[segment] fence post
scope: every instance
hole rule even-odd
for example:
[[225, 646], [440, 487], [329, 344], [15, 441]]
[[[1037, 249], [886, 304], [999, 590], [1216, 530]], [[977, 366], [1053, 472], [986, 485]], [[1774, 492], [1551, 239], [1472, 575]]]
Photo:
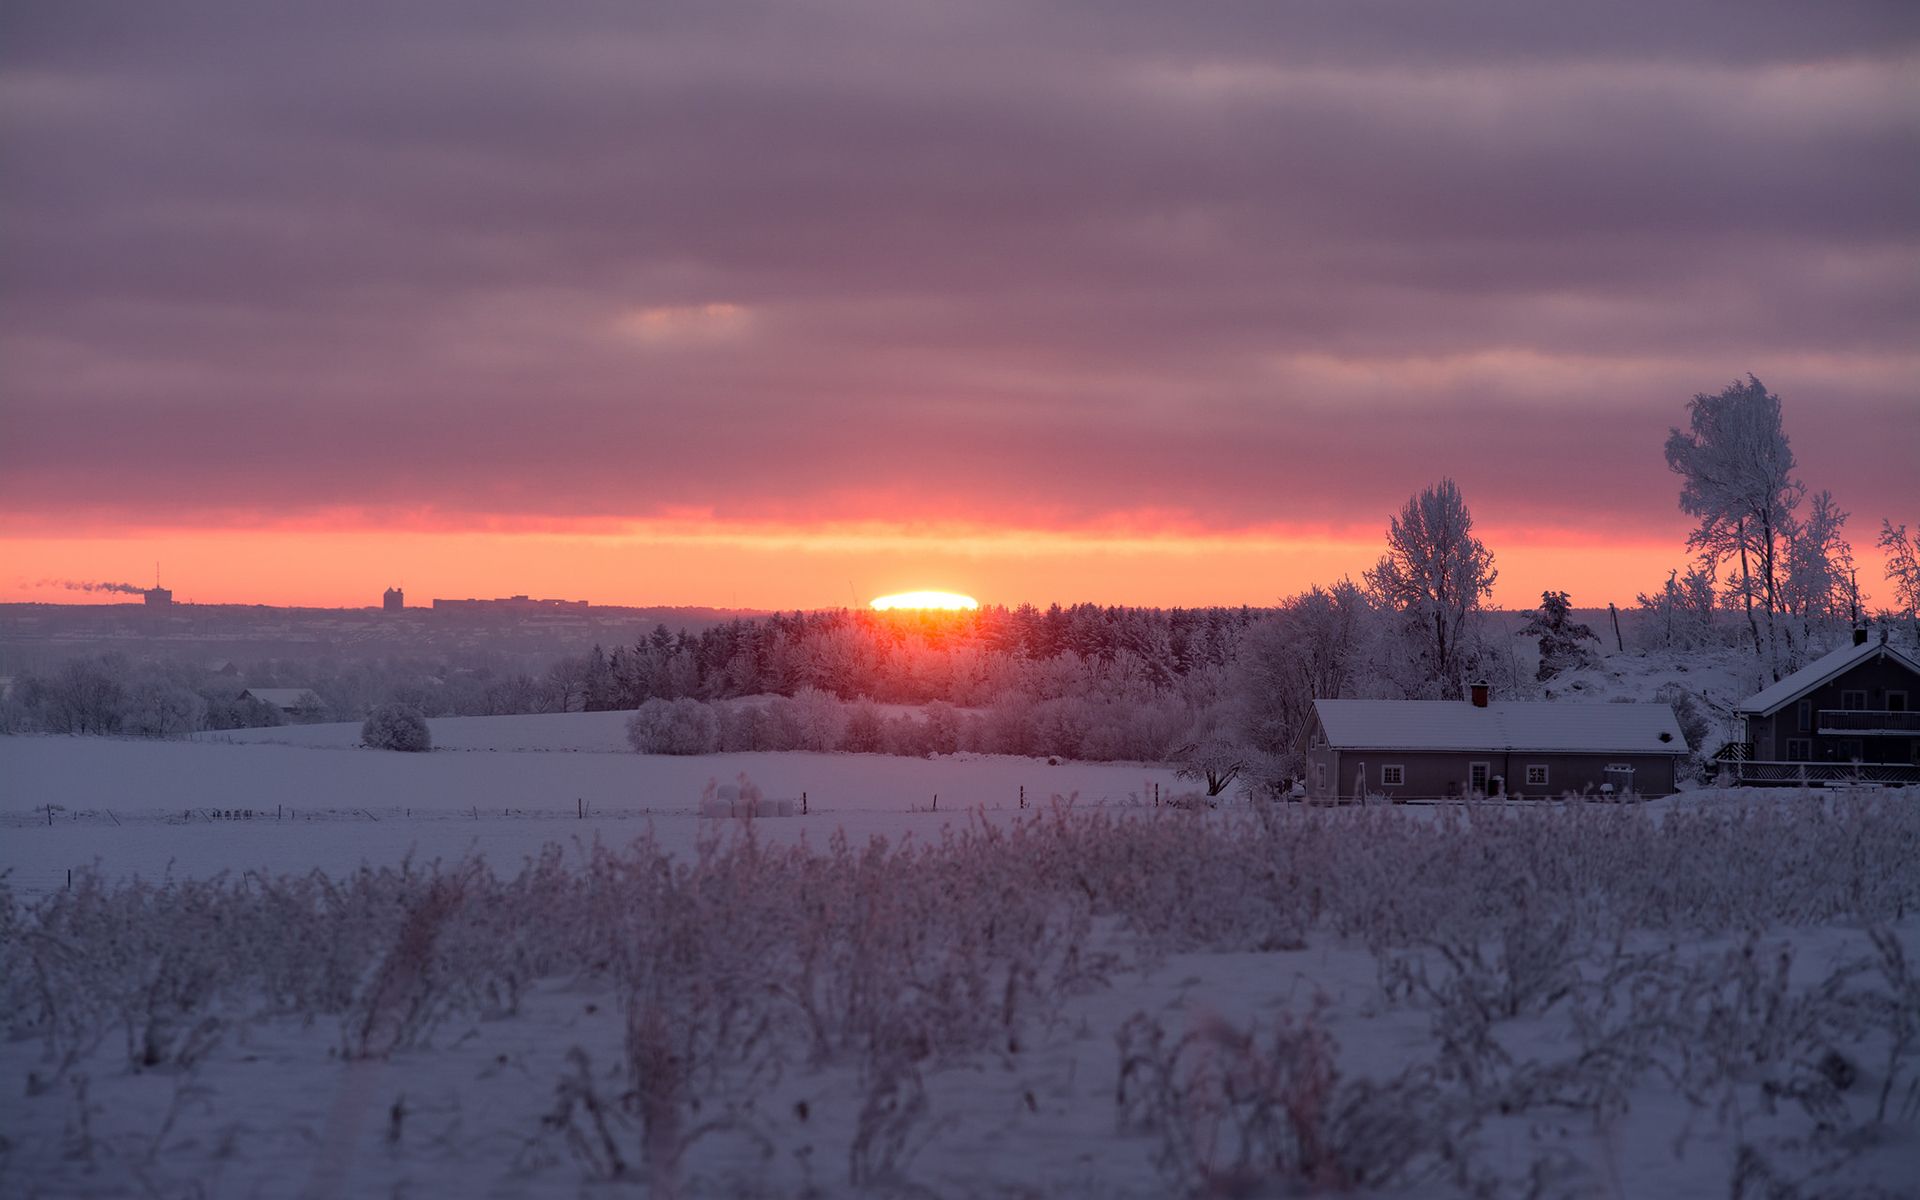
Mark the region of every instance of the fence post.
[[577, 819], [584, 819], [584, 803], [583, 798], [577, 797]]
[[1024, 784], [1019, 787], [1019, 808], [1024, 810], [1025, 806], [1025, 793]]
[[802, 798], [802, 816], [808, 815], [808, 797], [807, 792], [803, 789]]
[[933, 794], [932, 807], [933, 812], [937, 813], [938, 797], [937, 793]]

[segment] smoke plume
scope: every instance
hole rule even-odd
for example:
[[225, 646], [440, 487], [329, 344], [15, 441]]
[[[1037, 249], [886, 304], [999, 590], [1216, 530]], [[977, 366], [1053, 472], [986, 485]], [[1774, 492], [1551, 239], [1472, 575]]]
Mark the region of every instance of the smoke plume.
[[75, 591], [116, 593], [134, 595], [144, 595], [148, 589], [134, 585], [116, 582], [93, 582], [66, 580], [42, 580], [40, 586], [47, 587], [55, 586]]

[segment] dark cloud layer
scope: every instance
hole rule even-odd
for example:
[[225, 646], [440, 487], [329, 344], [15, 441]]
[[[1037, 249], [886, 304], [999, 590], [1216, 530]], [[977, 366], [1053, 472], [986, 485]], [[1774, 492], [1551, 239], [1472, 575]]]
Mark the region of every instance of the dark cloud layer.
[[1920, 11], [1908, 4], [1426, 3], [934, 5], [851, 0], [827, 4], [11, 4], [0, 30], [0, 510], [42, 516], [82, 505], [146, 520], [349, 507], [460, 514], [641, 515], [681, 508], [802, 520], [897, 513], [1072, 522], [1159, 511], [1229, 528], [1286, 519], [1376, 523], [1385, 506], [1443, 472], [1506, 520], [1614, 529], [1675, 519], [1658, 445], [1688, 397], [1752, 370], [1782, 394], [1807, 475], [1869, 519], [1912, 509], [1920, 450], [1920, 172], [1916, 171]]

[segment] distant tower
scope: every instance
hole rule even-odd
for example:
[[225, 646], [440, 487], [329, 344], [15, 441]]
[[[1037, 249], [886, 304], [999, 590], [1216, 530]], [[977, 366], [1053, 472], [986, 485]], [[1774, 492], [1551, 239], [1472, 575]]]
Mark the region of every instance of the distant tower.
[[402, 589], [397, 587], [390, 587], [383, 593], [383, 610], [389, 612], [397, 612], [404, 609], [404, 594]]
[[160, 579], [160, 565], [156, 560], [155, 569], [155, 586], [151, 589], [146, 590], [143, 594], [145, 604], [150, 607], [169, 607], [172, 603], [173, 596], [171, 591], [161, 586]]

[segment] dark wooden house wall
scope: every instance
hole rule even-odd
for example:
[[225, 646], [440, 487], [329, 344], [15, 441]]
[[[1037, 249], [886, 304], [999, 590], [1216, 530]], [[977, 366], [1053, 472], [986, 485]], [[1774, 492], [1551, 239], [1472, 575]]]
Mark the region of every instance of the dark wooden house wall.
[[[1819, 714], [1823, 711], [1843, 711], [1847, 692], [1863, 693], [1864, 702], [1853, 707], [1868, 710], [1884, 710], [1902, 702], [1908, 712], [1920, 711], [1920, 676], [1890, 657], [1882, 656], [1859, 665], [1792, 702], [1770, 716], [1746, 718], [1746, 729], [1753, 759], [1764, 761], [1920, 763], [1920, 733], [1912, 736], [1864, 735], [1824, 735], [1819, 732]], [[1806, 740], [1806, 758], [1797, 758], [1788, 741]], [[1807, 715], [1807, 729], [1801, 729], [1802, 705]]]

